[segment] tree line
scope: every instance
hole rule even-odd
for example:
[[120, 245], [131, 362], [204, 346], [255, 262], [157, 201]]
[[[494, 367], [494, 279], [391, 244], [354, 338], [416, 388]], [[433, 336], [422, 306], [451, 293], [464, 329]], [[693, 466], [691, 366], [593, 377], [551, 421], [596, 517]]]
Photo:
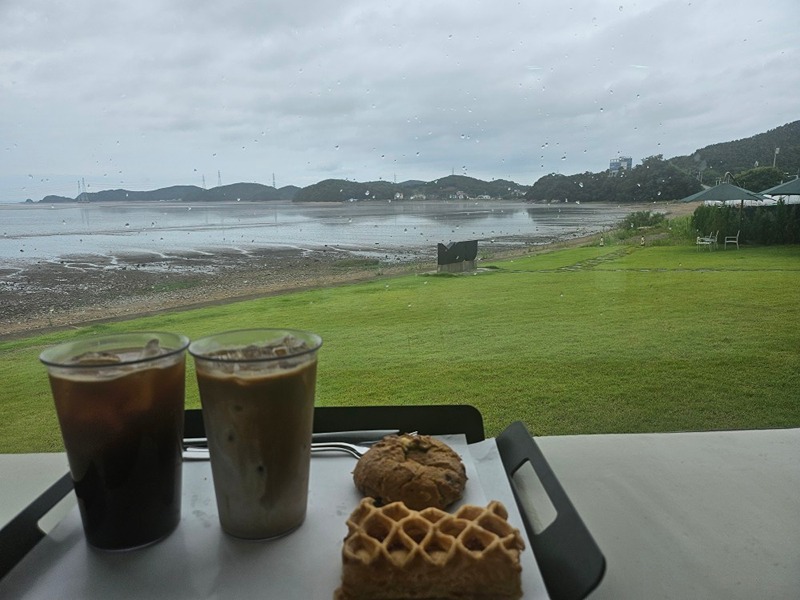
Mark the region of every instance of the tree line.
[[663, 159], [663, 154], [646, 158], [629, 170], [619, 170], [615, 176], [609, 170], [598, 173], [587, 172], [575, 175], [551, 174], [538, 179], [525, 196], [527, 200], [535, 202], [583, 202], [638, 203], [679, 199], [700, 191], [703, 187], [696, 178]]

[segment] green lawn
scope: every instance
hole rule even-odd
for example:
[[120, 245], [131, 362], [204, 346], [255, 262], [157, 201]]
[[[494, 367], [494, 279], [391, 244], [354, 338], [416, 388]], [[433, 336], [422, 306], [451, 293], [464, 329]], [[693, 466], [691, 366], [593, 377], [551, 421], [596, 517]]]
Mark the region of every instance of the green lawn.
[[[482, 410], [488, 435], [495, 435], [513, 420], [521, 420], [536, 435], [787, 427], [800, 427], [800, 246], [698, 252], [694, 246], [604, 246], [560, 250], [497, 263], [483, 262], [492, 269], [461, 276], [411, 275], [131, 320], [0, 343], [0, 384], [3, 418], [0, 427], [0, 452], [60, 451], [61, 443], [44, 369], [36, 359], [42, 348], [65, 339], [110, 331], [155, 329], [178, 331], [194, 338], [221, 330], [261, 326], [288, 326], [312, 330], [322, 334], [317, 405], [469, 403]], [[186, 406], [199, 406], [193, 370], [189, 361]]]

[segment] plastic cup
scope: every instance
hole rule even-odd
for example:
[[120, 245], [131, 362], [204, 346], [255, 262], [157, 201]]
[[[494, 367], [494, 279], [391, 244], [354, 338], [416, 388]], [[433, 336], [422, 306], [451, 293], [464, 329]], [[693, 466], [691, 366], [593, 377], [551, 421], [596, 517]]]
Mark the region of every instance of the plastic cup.
[[224, 531], [235, 537], [256, 540], [275, 538], [291, 532], [303, 523], [307, 508], [312, 430], [318, 351], [323, 340], [316, 334], [288, 329], [257, 329], [226, 332], [196, 340], [188, 348], [194, 358], [210, 457], [219, 518]]
[[143, 332], [112, 335], [76, 340], [49, 348], [41, 353], [40, 359], [46, 366], [86, 537], [89, 545], [106, 550], [127, 550], [152, 544], [168, 536], [180, 522], [185, 378], [185, 351], [190, 341], [184, 336], [170, 333]]

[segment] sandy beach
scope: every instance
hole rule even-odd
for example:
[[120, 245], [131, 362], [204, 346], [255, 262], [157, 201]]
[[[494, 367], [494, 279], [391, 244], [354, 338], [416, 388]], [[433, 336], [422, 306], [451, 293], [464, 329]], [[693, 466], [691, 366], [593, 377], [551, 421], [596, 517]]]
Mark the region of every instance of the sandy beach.
[[[435, 248], [431, 248], [430, 254], [392, 265], [361, 259], [340, 251], [261, 250], [244, 255], [237, 253], [218, 253], [211, 256], [189, 255], [156, 260], [153, 256], [127, 256], [113, 264], [98, 264], [96, 256], [82, 264], [80, 257], [72, 257], [70, 261], [38, 263], [22, 271], [0, 266], [0, 339], [9, 339], [53, 329], [76, 328], [90, 323], [114, 320], [317, 287], [331, 286], [403, 274], [431, 272], [436, 270]], [[495, 260], [587, 243], [592, 237], [555, 240], [548, 244], [525, 245], [509, 244], [481, 245], [478, 254]], [[691, 213], [697, 205], [674, 203], [660, 206], [631, 206], [631, 210], [656, 210], [666, 212], [669, 218]]]

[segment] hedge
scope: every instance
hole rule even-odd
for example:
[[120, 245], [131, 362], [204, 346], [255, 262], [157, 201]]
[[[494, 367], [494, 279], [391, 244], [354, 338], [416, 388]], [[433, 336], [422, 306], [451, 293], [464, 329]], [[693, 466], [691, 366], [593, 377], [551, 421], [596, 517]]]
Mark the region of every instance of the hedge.
[[800, 205], [794, 204], [790, 205], [781, 202], [773, 206], [744, 207], [736, 206], [700, 206], [694, 211], [691, 222], [693, 228], [700, 236], [719, 231], [719, 239], [740, 233], [739, 241], [750, 244], [767, 245], [796, 244], [800, 243]]

